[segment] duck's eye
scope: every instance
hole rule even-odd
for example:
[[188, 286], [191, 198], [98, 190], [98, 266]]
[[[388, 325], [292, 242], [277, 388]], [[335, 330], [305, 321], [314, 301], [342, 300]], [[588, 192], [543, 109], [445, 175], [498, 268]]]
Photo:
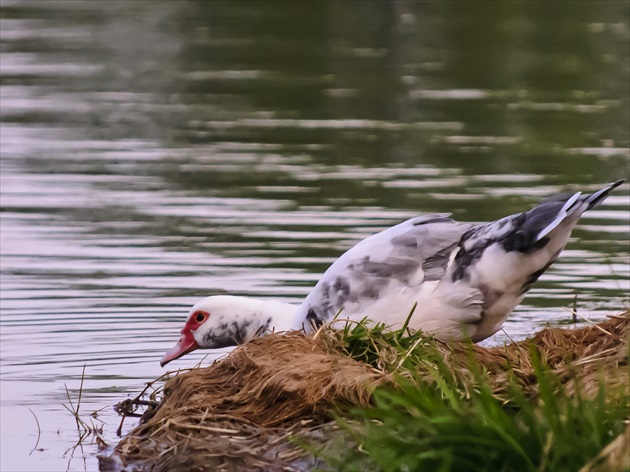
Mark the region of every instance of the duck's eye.
[[194, 316], [194, 320], [198, 323], [200, 323], [204, 321], [205, 319], [205, 314], [202, 312], [197, 312]]

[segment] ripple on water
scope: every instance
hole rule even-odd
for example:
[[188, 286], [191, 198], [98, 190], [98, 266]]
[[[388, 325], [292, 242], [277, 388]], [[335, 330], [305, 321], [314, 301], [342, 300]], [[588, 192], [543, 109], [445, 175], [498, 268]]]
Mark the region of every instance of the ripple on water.
[[[624, 82], [602, 79], [601, 57], [627, 57], [627, 28], [620, 28], [617, 11], [597, 7], [598, 22], [573, 16], [577, 9], [566, 7], [567, 24], [587, 40], [608, 30], [616, 34], [592, 41], [589, 48], [559, 44], [563, 57], [580, 57], [579, 81], [567, 64], [519, 39], [496, 42], [490, 54], [483, 45], [488, 22], [470, 22], [466, 12], [404, 6], [405, 25], [410, 18], [422, 33], [389, 34], [388, 28], [361, 22], [319, 22], [315, 42], [295, 36], [294, 28], [269, 28], [276, 20], [260, 1], [249, 4], [216, 3], [211, 16], [196, 2], [64, 2], [3, 0], [0, 30], [2, 80], [0, 87], [1, 310], [0, 328], [2, 447], [13, 454], [2, 454], [2, 470], [95, 470], [94, 446], [63, 455], [77, 440], [74, 420], [61, 405], [78, 397], [82, 368], [86, 366], [81, 408], [86, 414], [96, 409], [106, 424], [105, 439], [112, 444], [118, 420], [111, 406], [162, 373], [158, 360], [175, 341], [190, 306], [204, 295], [230, 293], [299, 302], [330, 263], [359, 239], [422, 212], [449, 212], [464, 221], [485, 221], [528, 208], [541, 198], [568, 187], [589, 191], [627, 174], [628, 139]], [[545, 324], [564, 322], [577, 293], [579, 315], [596, 320], [622, 307], [630, 287], [628, 246], [629, 184], [624, 184], [599, 208], [584, 217], [559, 261], [543, 276], [491, 344], [524, 337]], [[394, 18], [390, 3], [365, 3], [359, 8], [371, 18]], [[528, 16], [532, 37], [546, 38], [548, 22]], [[627, 60], [606, 65], [611, 78], [625, 75]], [[191, 366], [206, 355], [198, 352], [174, 362], [175, 367]], [[31, 452], [38, 432], [30, 408], [42, 425], [41, 451]], [[272, 13], [300, 26], [301, 11], [293, 18], [289, 10]], [[487, 1], [476, 10], [502, 24]], [[340, 2], [333, 11], [354, 16], [359, 11]], [[308, 15], [311, 22], [328, 18], [324, 15]]]

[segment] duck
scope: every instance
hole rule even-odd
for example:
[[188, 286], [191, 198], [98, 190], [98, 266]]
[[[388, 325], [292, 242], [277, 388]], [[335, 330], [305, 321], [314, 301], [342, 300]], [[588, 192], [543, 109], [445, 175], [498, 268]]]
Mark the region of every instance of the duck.
[[272, 300], [260, 300], [241, 296], [217, 295], [205, 298], [195, 304], [189, 312], [178, 342], [160, 360], [161, 367], [197, 349], [215, 349], [241, 345], [260, 335], [295, 330], [313, 331], [323, 324], [368, 319], [370, 323], [384, 323], [390, 330], [400, 329], [407, 321], [409, 330], [421, 330], [443, 340], [463, 340], [482, 341], [499, 331], [510, 314], [521, 302], [530, 288], [557, 259], [567, 243], [574, 227], [583, 213], [600, 205], [626, 179], [621, 179], [591, 194], [576, 193], [552, 196], [529, 210], [486, 223], [464, 223], [455, 221], [446, 213], [423, 214], [386, 229], [361, 241], [341, 255], [326, 271], [300, 305]]

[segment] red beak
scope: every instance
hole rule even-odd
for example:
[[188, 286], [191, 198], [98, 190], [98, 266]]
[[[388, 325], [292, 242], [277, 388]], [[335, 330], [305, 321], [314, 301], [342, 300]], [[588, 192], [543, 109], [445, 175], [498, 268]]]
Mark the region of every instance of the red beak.
[[165, 365], [173, 360], [177, 359], [192, 351], [196, 350], [199, 346], [190, 331], [185, 331], [180, 338], [176, 345], [164, 355], [160, 362], [161, 367], [165, 366]]

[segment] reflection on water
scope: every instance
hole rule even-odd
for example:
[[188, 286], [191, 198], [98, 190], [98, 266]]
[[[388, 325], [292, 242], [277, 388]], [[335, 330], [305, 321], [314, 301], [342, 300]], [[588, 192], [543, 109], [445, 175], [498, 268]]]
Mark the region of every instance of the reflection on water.
[[[87, 366], [81, 409], [86, 413], [103, 407], [107, 441], [113, 442], [117, 419], [110, 406], [161, 373], [158, 360], [174, 340], [188, 306], [204, 295], [228, 292], [298, 302], [341, 251], [375, 231], [422, 212], [450, 212], [465, 222], [491, 220], [529, 207], [546, 195], [568, 188], [591, 190], [629, 174], [629, 20], [622, 2], [521, 3], [299, 2], [216, 1], [88, 2], [13, 0], [2, 2], [0, 57], [2, 253], [1, 284], [2, 432], [2, 470], [95, 470], [95, 445], [64, 454], [76, 442], [73, 419], [61, 406], [67, 402], [64, 383], [76, 397], [83, 364]], [[597, 320], [621, 307], [630, 288], [628, 265], [629, 186], [625, 184], [599, 209], [586, 215], [561, 259], [542, 278], [505, 327], [511, 337], [522, 338], [547, 322], [565, 323], [575, 295], [581, 315]], [[38, 434], [28, 408], [32, 409], [42, 425], [41, 450], [30, 453]], [[201, 354], [179, 361], [181, 367], [195, 363]]]

